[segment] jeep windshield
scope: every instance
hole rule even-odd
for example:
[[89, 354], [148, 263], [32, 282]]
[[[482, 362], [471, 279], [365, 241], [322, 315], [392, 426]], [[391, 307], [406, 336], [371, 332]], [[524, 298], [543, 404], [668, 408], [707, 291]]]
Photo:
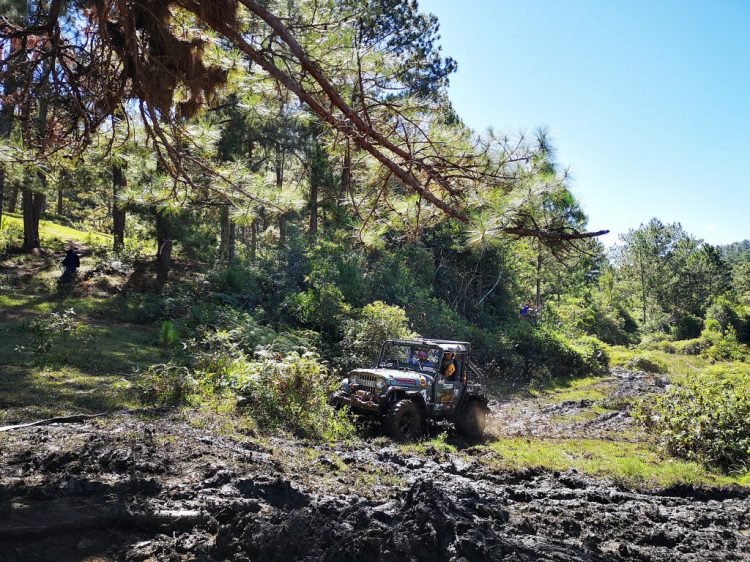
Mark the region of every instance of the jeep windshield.
[[378, 365], [378, 367], [429, 373], [434, 373], [438, 363], [440, 351], [438, 348], [429, 347], [417, 344], [409, 344], [388, 342], [384, 346]]

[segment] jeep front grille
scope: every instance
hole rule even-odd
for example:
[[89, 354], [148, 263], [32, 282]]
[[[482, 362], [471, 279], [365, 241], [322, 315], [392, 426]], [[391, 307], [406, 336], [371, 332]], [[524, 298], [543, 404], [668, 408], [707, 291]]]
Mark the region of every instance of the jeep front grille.
[[358, 374], [358, 386], [368, 389], [373, 393], [376, 389], [376, 383], [379, 377], [375, 375], [367, 374]]

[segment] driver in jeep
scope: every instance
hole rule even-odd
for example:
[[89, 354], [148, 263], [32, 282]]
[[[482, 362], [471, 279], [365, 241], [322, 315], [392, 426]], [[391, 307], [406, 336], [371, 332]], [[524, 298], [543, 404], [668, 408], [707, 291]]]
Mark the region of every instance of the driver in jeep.
[[453, 380], [453, 376], [456, 370], [456, 368], [453, 360], [454, 358], [454, 354], [450, 352], [446, 352], [443, 357], [440, 371], [444, 376], [446, 380]]

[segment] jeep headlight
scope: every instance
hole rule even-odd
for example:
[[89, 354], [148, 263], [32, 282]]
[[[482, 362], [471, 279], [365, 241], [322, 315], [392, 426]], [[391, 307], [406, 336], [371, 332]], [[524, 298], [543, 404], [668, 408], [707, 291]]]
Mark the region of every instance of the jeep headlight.
[[376, 387], [378, 391], [381, 391], [386, 386], [385, 381], [383, 378], [378, 378], [376, 382]]
[[355, 374], [353, 374], [349, 376], [349, 381], [350, 385], [357, 385], [359, 381], [358, 378], [359, 377]]
[[419, 382], [421, 387], [426, 387], [427, 385], [427, 380], [424, 376], [420, 376], [419, 378]]

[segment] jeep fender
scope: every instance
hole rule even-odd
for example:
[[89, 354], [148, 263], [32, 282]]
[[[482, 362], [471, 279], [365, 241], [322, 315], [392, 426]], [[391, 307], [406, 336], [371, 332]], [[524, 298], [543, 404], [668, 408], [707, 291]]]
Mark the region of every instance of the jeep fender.
[[408, 399], [412, 401], [423, 411], [426, 407], [425, 397], [422, 390], [409, 390], [402, 388], [391, 388], [386, 393], [386, 402], [391, 404], [403, 399]]

